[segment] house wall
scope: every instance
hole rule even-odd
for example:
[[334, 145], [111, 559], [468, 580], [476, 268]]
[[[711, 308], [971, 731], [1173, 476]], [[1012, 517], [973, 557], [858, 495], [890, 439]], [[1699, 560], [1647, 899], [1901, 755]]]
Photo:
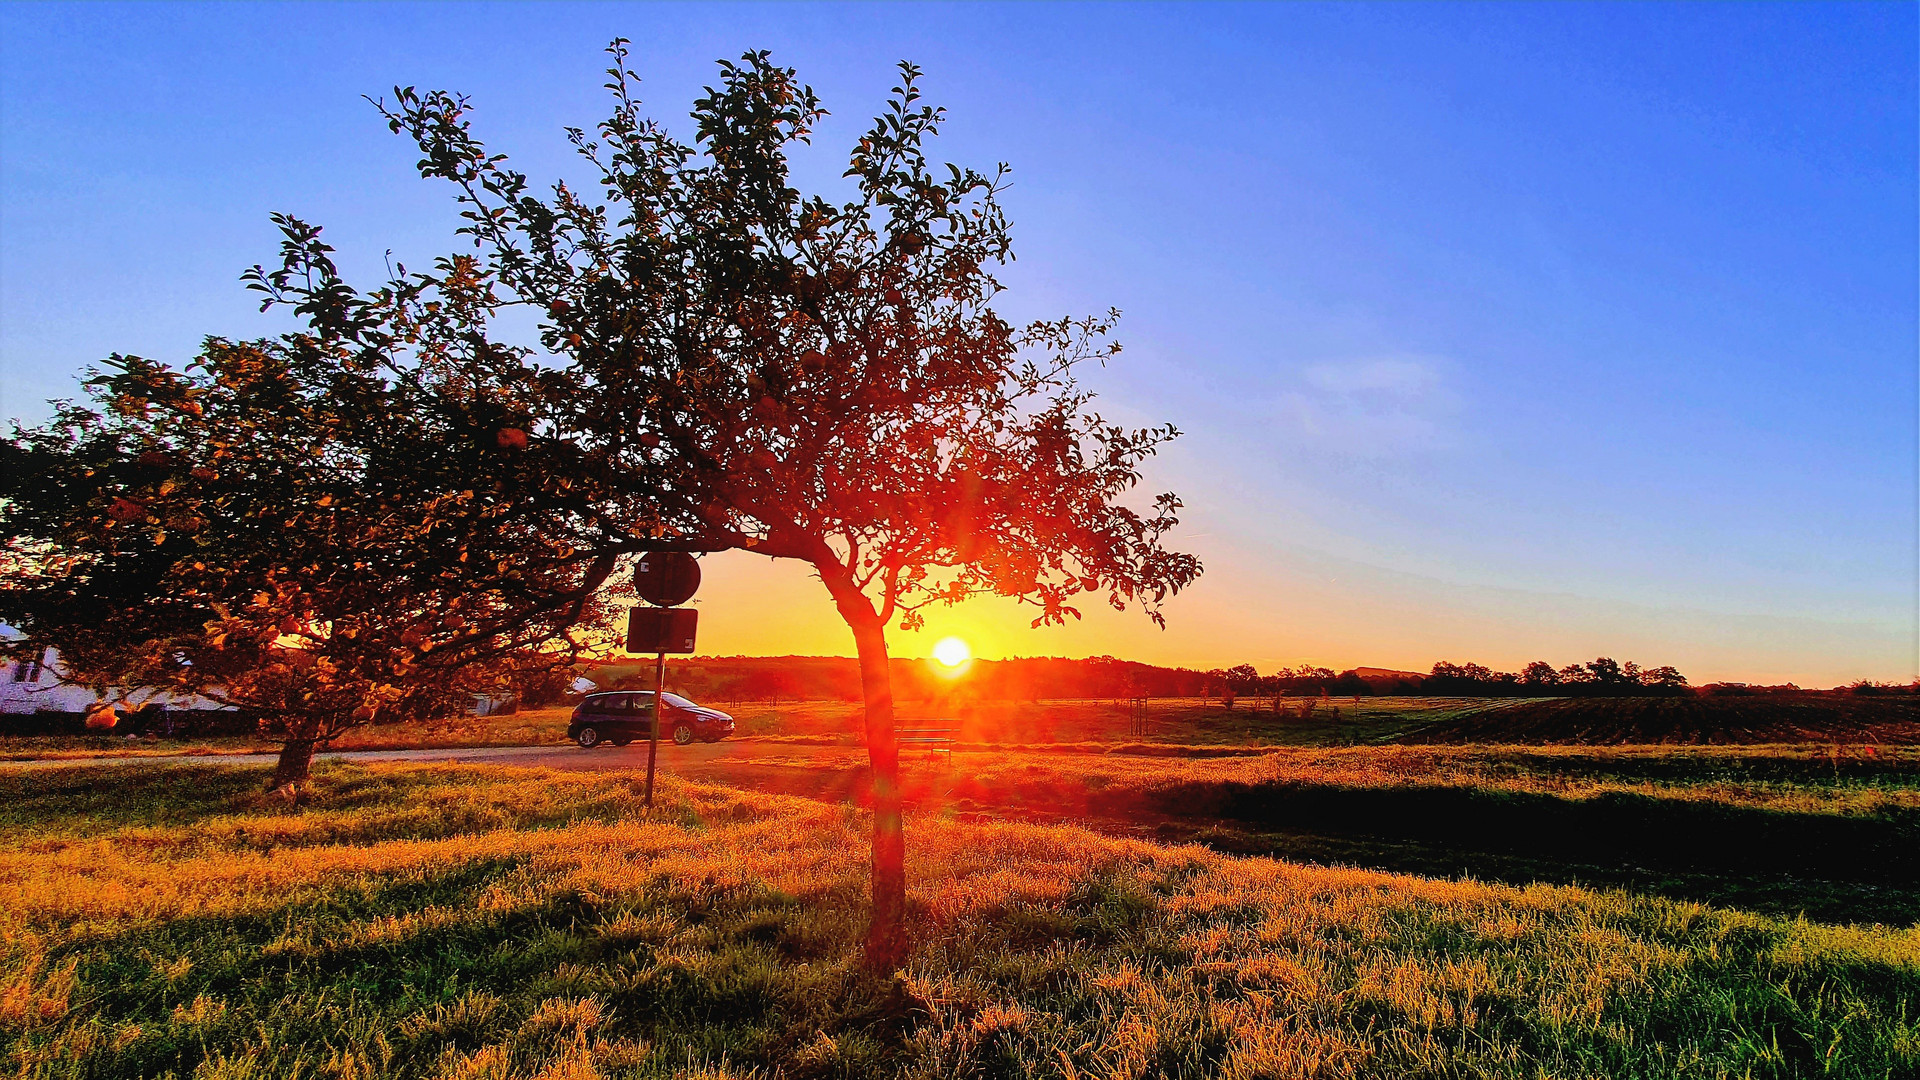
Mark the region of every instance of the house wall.
[[198, 695], [173, 693], [146, 688], [107, 687], [104, 695], [89, 687], [74, 685], [64, 681], [65, 671], [60, 664], [57, 650], [47, 649], [38, 657], [8, 663], [0, 667], [0, 714], [66, 713], [81, 714], [96, 701], [127, 702], [137, 706], [157, 703], [170, 710], [213, 711], [234, 711], [232, 707]]

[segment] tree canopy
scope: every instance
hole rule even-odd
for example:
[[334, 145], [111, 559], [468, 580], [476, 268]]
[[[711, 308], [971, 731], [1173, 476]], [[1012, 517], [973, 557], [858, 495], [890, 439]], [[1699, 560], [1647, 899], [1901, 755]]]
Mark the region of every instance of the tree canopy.
[[870, 590], [879, 620], [913, 626], [919, 606], [988, 591], [1035, 604], [1037, 625], [1076, 616], [1075, 596], [1099, 594], [1116, 607], [1139, 601], [1157, 619], [1159, 602], [1198, 573], [1196, 560], [1160, 546], [1179, 500], [1162, 494], [1144, 514], [1115, 500], [1139, 481], [1138, 464], [1177, 433], [1169, 426], [1130, 431], [1102, 420], [1072, 376], [1076, 364], [1117, 354], [1108, 317], [1008, 326], [988, 303], [1001, 289], [990, 269], [1010, 256], [1011, 240], [998, 196], [1006, 174], [928, 165], [923, 143], [938, 130], [941, 111], [919, 103], [918, 70], [905, 64], [892, 101], [849, 156], [852, 199], [838, 203], [788, 187], [788, 147], [806, 142], [824, 110], [811, 90], [761, 52], [721, 66], [722, 84], [695, 103], [696, 145], [682, 144], [641, 113], [623, 42], [614, 45], [610, 84], [617, 107], [592, 138], [576, 128], [569, 136], [598, 173], [598, 202], [558, 183], [544, 200], [473, 135], [464, 97], [402, 89], [382, 111], [421, 147], [420, 172], [455, 183], [491, 302], [529, 305], [542, 314], [541, 342], [566, 362], [553, 421], [613, 476], [654, 479], [640, 522], [668, 544], [706, 550], [740, 548], [839, 569], [828, 583]]
[[[566, 133], [595, 177], [586, 190], [556, 182], [544, 196], [474, 135], [465, 97], [404, 87], [377, 105], [392, 129], [416, 143], [421, 175], [452, 183], [471, 248], [363, 294], [342, 281], [316, 228], [284, 216], [281, 265], [248, 275], [268, 305], [289, 305], [309, 329], [275, 343], [209, 344], [196, 379], [121, 360], [132, 389], [108, 385], [109, 401], [194, 401], [220, 388], [234, 365], [294, 373], [233, 404], [228, 456], [257, 440], [281, 450], [255, 475], [197, 456], [217, 442], [193, 429], [229, 412], [175, 408], [127, 412], [65, 414], [52, 428], [19, 436], [11, 453], [84, 457], [94, 445], [120, 465], [152, 444], [172, 472], [91, 478], [88, 498], [33, 511], [44, 557], [139, 562], [138, 588], [96, 597], [178, 595], [183, 627], [214, 609], [207, 640], [250, 640], [264, 659], [293, 634], [317, 660], [348, 627], [362, 641], [377, 625], [388, 658], [362, 670], [367, 693], [392, 685], [380, 663], [422, 668], [503, 647], [562, 649], [622, 556], [646, 549], [750, 551], [811, 566], [851, 630], [860, 660], [874, 789], [874, 911], [869, 960], [888, 967], [902, 956], [904, 850], [885, 632], [919, 624], [924, 607], [990, 593], [1033, 606], [1036, 627], [1079, 617], [1086, 597], [1162, 621], [1161, 603], [1200, 574], [1198, 560], [1163, 546], [1181, 503], [1172, 493], [1130, 502], [1143, 463], [1177, 433], [1170, 425], [1131, 429], [1103, 419], [1075, 370], [1117, 355], [1114, 313], [1012, 326], [992, 307], [1012, 242], [1000, 199], [1008, 173], [930, 164], [925, 151], [944, 114], [921, 101], [919, 70], [905, 63], [887, 106], [850, 150], [839, 195], [804, 195], [790, 184], [789, 156], [826, 113], [814, 92], [762, 51], [720, 64], [719, 81], [693, 104], [694, 140], [683, 143], [642, 112], [624, 40], [610, 45], [612, 113], [593, 130]], [[502, 330], [498, 316], [513, 308], [535, 316], [538, 346]], [[171, 500], [195, 500], [196, 530], [167, 524]], [[261, 559], [274, 533], [297, 536], [288, 553]], [[200, 484], [231, 484], [226, 501], [202, 497]], [[49, 588], [95, 573], [48, 571]], [[233, 558], [199, 555], [218, 536]], [[333, 595], [382, 599], [319, 606]]]
[[[313, 745], [379, 715], [414, 715], [455, 704], [470, 691], [503, 689], [538, 671], [572, 662], [604, 611], [600, 588], [615, 565], [612, 554], [579, 557], [593, 519], [578, 512], [579, 475], [551, 459], [565, 451], [530, 436], [512, 384], [486, 373], [469, 357], [345, 348], [325, 319], [305, 310], [314, 331], [247, 343], [210, 339], [185, 371], [133, 356], [114, 356], [87, 381], [88, 402], [59, 404], [53, 422], [0, 442], [0, 517], [8, 533], [0, 616], [23, 630], [27, 647], [57, 646], [69, 671], [90, 684], [182, 689], [245, 707], [288, 743], [275, 784], [303, 781]], [[288, 249], [321, 292], [338, 284], [327, 250], [313, 230], [285, 220]]]
[[453, 183], [476, 254], [470, 266], [488, 305], [526, 305], [541, 315], [540, 342], [554, 357], [542, 423], [631, 496], [618, 501], [635, 533], [686, 551], [745, 550], [811, 565], [852, 631], [862, 664], [867, 744], [875, 772], [874, 921], [868, 956], [883, 967], [901, 955], [903, 848], [885, 628], [918, 626], [924, 606], [989, 592], [1035, 606], [1035, 626], [1079, 617], [1078, 598], [1092, 595], [1119, 609], [1137, 602], [1157, 622], [1163, 600], [1199, 576], [1198, 560], [1162, 546], [1181, 503], [1168, 492], [1137, 508], [1122, 500], [1141, 480], [1140, 464], [1178, 434], [1170, 425], [1129, 430], [1096, 414], [1075, 368], [1119, 353], [1109, 336], [1116, 314], [1010, 326], [991, 305], [1001, 287], [992, 270], [1012, 256], [1008, 220], [999, 202], [1007, 171], [932, 166], [925, 153], [943, 112], [921, 102], [918, 69], [905, 63], [889, 103], [849, 153], [844, 198], [803, 194], [790, 185], [789, 154], [826, 112], [812, 89], [760, 51], [720, 65], [720, 82], [694, 103], [695, 141], [684, 144], [642, 112], [624, 41], [614, 42], [608, 83], [615, 109], [592, 133], [570, 128], [569, 137], [596, 175], [591, 196], [558, 182], [545, 198], [474, 135], [465, 97], [402, 87], [381, 108], [392, 129], [417, 143], [421, 174]]

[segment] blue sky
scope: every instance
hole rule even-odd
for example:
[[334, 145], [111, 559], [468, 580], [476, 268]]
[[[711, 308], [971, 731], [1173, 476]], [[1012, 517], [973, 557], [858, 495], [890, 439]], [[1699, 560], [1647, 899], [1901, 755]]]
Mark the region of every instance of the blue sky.
[[[1161, 662], [1413, 666], [1474, 659], [1500, 666], [1607, 655], [1678, 665], [1691, 676], [1821, 684], [1916, 674], [1917, 29], [1913, 5], [640, 6], [288, 5], [0, 6], [0, 415], [37, 419], [84, 365], [114, 350], [184, 361], [201, 335], [254, 336], [285, 325], [254, 310], [236, 275], [273, 254], [272, 210], [323, 223], [353, 272], [370, 282], [386, 253], [421, 265], [450, 243], [451, 205], [361, 99], [402, 83], [471, 93], [482, 133], [537, 178], [574, 174], [559, 128], [600, 118], [605, 41], [626, 35], [656, 116], [679, 122], [718, 58], [767, 47], [817, 88], [834, 114], [799, 167], [806, 187], [835, 185], [846, 148], [893, 84], [893, 62], [912, 58], [951, 117], [938, 152], [964, 164], [1012, 163], [1017, 253], [1002, 310], [1018, 318], [1123, 308], [1124, 358], [1093, 378], [1113, 416], [1174, 422], [1190, 433], [1150, 476], [1188, 499], [1187, 543], [1210, 567], [1162, 634], [1132, 615], [1031, 635], [1007, 612], [955, 614], [984, 655], [1113, 652]], [[805, 576], [738, 558], [709, 573], [708, 644], [718, 651], [848, 652]], [[805, 607], [808, 614], [747, 618], [754, 596]]]

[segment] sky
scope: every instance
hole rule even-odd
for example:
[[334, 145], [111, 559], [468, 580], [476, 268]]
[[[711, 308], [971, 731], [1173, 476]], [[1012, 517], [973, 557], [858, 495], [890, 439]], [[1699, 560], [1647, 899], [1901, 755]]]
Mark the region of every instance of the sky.
[[[917, 656], [954, 634], [983, 656], [1112, 655], [1166, 664], [1428, 668], [1439, 659], [1507, 668], [1609, 655], [1711, 679], [1824, 686], [1920, 675], [1920, 387], [1920, 200], [1915, 5], [376, 5], [0, 5], [0, 416], [36, 422], [87, 365], [116, 350], [184, 363], [203, 336], [256, 337], [290, 328], [282, 315], [259, 313], [237, 276], [275, 254], [274, 210], [323, 224], [351, 278], [375, 285], [388, 257], [422, 266], [452, 245], [453, 205], [365, 101], [403, 84], [468, 93], [482, 137], [538, 180], [581, 176], [561, 133], [604, 116], [604, 45], [626, 36], [652, 113], [689, 139], [688, 108], [721, 59], [766, 48], [815, 87], [833, 114], [795, 165], [800, 188], [833, 190], [854, 137], [883, 105], [901, 59], [924, 68], [927, 99], [949, 110], [935, 154], [969, 166], [1009, 162], [1016, 257], [999, 308], [1013, 321], [1122, 309], [1123, 356], [1088, 377], [1107, 416], [1186, 432], [1147, 472], [1146, 491], [1176, 490], [1187, 506], [1174, 544], [1203, 558], [1205, 577], [1168, 605], [1165, 631], [1132, 610], [1035, 631], [1028, 611], [991, 600], [931, 612], [925, 632], [893, 634], [895, 654]], [[852, 654], [852, 639], [806, 568], [736, 553], [708, 558], [701, 597], [703, 654]]]

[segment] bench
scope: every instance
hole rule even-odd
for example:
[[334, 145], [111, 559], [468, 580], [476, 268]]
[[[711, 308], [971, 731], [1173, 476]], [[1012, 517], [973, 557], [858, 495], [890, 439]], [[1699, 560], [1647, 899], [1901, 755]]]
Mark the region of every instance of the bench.
[[947, 754], [947, 761], [951, 763], [952, 748], [956, 741], [952, 736], [958, 729], [941, 726], [940, 728], [896, 728], [896, 745], [903, 748], [911, 745], [926, 746], [932, 755], [942, 753]]

